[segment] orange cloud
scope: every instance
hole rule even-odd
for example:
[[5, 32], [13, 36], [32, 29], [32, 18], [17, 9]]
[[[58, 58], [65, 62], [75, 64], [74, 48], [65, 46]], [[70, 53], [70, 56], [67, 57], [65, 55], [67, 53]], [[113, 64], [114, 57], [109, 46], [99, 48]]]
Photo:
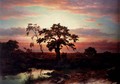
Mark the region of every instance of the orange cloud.
[[[107, 51], [114, 52], [118, 52], [119, 50], [118, 44], [119, 46], [120, 44], [120, 42], [114, 41], [102, 40], [104, 39], [98, 40], [94, 40], [93, 38], [89, 38], [89, 40], [83, 40], [85, 41], [75, 43], [77, 50], [77, 51], [82, 52], [84, 52], [85, 49], [89, 47], [93, 47], [99, 52], [103, 52]], [[25, 48], [23, 47], [30, 48], [30, 46], [29, 46], [32, 41], [31, 38], [27, 38], [27, 35], [26, 37], [24, 36], [12, 36], [14, 37], [5, 36], [7, 37], [3, 36], [5, 37], [0, 37], [0, 42], [6, 42], [11, 39], [11, 40], [15, 40], [19, 42], [20, 49], [21, 49]], [[38, 44], [34, 42], [35, 44], [35, 45], [32, 49], [34, 50], [32, 51], [39, 52], [40, 52], [39, 47], [39, 45]], [[62, 52], [72, 52], [74, 51], [70, 48], [69, 47], [69, 51], [65, 46], [61, 51]], [[48, 48], [47, 50], [46, 44], [41, 44], [43, 45], [43, 49], [46, 53], [46, 51], [49, 52]]]

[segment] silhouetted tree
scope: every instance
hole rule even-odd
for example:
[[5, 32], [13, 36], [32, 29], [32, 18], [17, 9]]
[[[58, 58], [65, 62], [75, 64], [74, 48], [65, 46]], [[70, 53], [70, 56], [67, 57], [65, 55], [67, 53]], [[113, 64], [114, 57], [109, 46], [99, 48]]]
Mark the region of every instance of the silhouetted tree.
[[88, 56], [93, 56], [97, 53], [96, 49], [92, 47], [88, 47], [87, 50], [86, 48], [84, 54]]
[[12, 52], [19, 48], [18, 42], [14, 40], [10, 40], [7, 42], [0, 43], [1, 45], [1, 53], [2, 55], [6, 55], [7, 56], [11, 54], [11, 52]]
[[1, 50], [14, 51], [14, 50], [19, 48], [18, 43], [17, 41], [13, 40], [8, 40], [10, 41], [1, 43]]
[[[30, 23], [29, 22], [27, 29], [26, 27], [27, 35], [29, 35], [29, 32], [32, 31], [33, 32], [33, 36], [31, 37], [32, 41], [34, 38], [35, 36], [38, 41], [39, 37], [38, 34], [39, 36], [40, 26], [37, 26], [37, 24], [34, 24], [34, 25]], [[40, 43], [38, 43], [41, 51], [43, 54], [42, 45]], [[33, 47], [34, 45], [34, 43], [30, 43], [30, 47]]]
[[[39, 26], [37, 27], [35, 27], [31, 24], [28, 25], [32, 25], [26, 29], [28, 30], [28, 28], [34, 29], [33, 28], [33, 26], [36, 30], [36, 32], [38, 32], [41, 37], [37, 38], [37, 44], [38, 42], [41, 46], [42, 41], [43, 42], [48, 44], [46, 45], [49, 50], [50, 51], [55, 50], [56, 55], [56, 59], [59, 60], [61, 59], [60, 55], [60, 51], [64, 45], [65, 46], [68, 47], [66, 48], [71, 47], [74, 51], [76, 49], [74, 43], [73, 45], [72, 41], [75, 42], [78, 40], [78, 35], [72, 34], [70, 34], [69, 29], [67, 27], [59, 25], [61, 24], [60, 23], [56, 24], [53, 24], [51, 28], [49, 29], [43, 28], [45, 29], [40, 30], [36, 28], [39, 28]], [[29, 33], [29, 32], [30, 31], [26, 32]]]
[[10, 41], [6, 42], [6, 49], [10, 51], [14, 51], [14, 50], [19, 48], [18, 43], [17, 41], [13, 40], [8, 40]]

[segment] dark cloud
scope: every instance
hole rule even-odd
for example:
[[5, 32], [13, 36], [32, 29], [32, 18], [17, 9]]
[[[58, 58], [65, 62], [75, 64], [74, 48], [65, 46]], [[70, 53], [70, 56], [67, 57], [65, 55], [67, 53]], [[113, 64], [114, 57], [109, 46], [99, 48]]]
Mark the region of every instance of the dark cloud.
[[77, 29], [73, 29], [70, 31], [74, 32], [80, 36], [87, 37], [87, 36], [91, 36], [96, 37], [94, 36], [105, 37], [109, 37], [114, 35], [116, 34], [111, 34], [103, 32], [99, 29], [95, 29], [91, 28], [92, 29], [88, 28], [90, 29], [83, 28], [79, 28]]
[[21, 35], [25, 35], [25, 28], [10, 28], [6, 29], [4, 28], [0, 28], [0, 36], [14, 36]]
[[[80, 36], [81, 37], [86, 38], [99, 37], [103, 38], [106, 37], [108, 38], [116, 35], [117, 38], [117, 35], [115, 34], [103, 33], [105, 32], [100, 31], [100, 29], [91, 29], [93, 28], [89, 29], [83, 28], [79, 28], [77, 29], [71, 29], [70, 32], [74, 33]], [[25, 28], [19, 28], [21, 27], [17, 28], [0, 28], [0, 36], [10, 36], [21, 35], [25, 35], [26, 33]]]

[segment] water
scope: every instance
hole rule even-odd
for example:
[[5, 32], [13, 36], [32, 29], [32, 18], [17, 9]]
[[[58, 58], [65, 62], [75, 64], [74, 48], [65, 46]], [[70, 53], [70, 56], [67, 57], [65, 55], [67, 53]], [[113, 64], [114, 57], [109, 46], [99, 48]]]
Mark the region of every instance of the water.
[[50, 73], [54, 71], [55, 70], [48, 70], [34, 69], [34, 68], [30, 70], [32, 70], [29, 74], [28, 72], [20, 73], [16, 75], [12, 75], [4, 76], [5, 77], [1, 76], [0, 77], [0, 84], [24, 84], [27, 79], [30, 75], [32, 75], [34, 79], [35, 79], [39, 77], [47, 77], [45, 78], [50, 77], [50, 76], [45, 73]]
[[[0, 84], [25, 84], [25, 82], [28, 78], [28, 77], [32, 76], [34, 78], [32, 79], [37, 79], [39, 77], [49, 78], [51, 76], [46, 74], [47, 73], [51, 73], [56, 70], [48, 70], [36, 69], [32, 68], [30, 72], [19, 73], [19, 74], [11, 76], [10, 75], [2, 77], [1, 75], [0, 78]], [[90, 78], [86, 81], [81, 81], [80, 83], [79, 79], [80, 80], [79, 76], [80, 78], [81, 73], [77, 73], [75, 69], [75, 71], [70, 70], [72, 73], [67, 74], [71, 77], [70, 78], [66, 80], [66, 79], [61, 76], [58, 76], [54, 78], [52, 78], [48, 80], [41, 81], [37, 81], [38, 83], [43, 84], [53, 84], [53, 80], [56, 80], [57, 77], [60, 78], [57, 82], [57, 83], [59, 82], [66, 81], [63, 83], [68, 84], [116, 84], [118, 83], [113, 83], [110, 81], [106, 79], [100, 79]], [[64, 70], [62, 74], [65, 74], [67, 73], [64, 73]], [[60, 73], [62, 72], [56, 71], [59, 73]], [[54, 84], [56, 84], [55, 82]]]

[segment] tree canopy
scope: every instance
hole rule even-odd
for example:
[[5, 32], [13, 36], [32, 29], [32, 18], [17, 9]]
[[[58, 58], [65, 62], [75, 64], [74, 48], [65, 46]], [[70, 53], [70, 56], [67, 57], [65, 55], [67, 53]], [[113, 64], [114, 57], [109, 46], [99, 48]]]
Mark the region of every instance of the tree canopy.
[[14, 50], [19, 48], [18, 42], [14, 40], [10, 40], [7, 42], [1, 43], [2, 48], [1, 46], [2, 50], [13, 51], [14, 51]]
[[89, 48], [85, 49], [85, 53], [84, 51], [85, 55], [89, 56], [93, 56], [97, 53], [96, 49], [92, 47], [87, 47]]
[[[63, 46], [66, 46], [67, 48], [69, 47], [73, 49], [74, 50], [76, 49], [74, 44], [72, 44], [78, 40], [78, 35], [72, 34], [71, 35], [69, 31], [70, 31], [67, 27], [59, 25], [61, 24], [59, 23], [57, 24], [53, 24], [51, 28], [50, 26], [50, 29], [45, 28], [41, 30], [40, 29], [39, 30], [40, 26], [29, 24], [28, 23], [27, 31], [27, 35], [28, 35], [30, 30], [35, 31], [37, 32], [34, 32], [36, 37], [37, 37], [37, 43], [41, 44], [43, 43], [47, 43], [46, 47], [50, 50], [49, 51], [55, 50], [56, 54], [60, 55], [58, 54], [60, 54], [60, 48], [61, 50]], [[37, 33], [42, 37], [40, 37], [38, 39]], [[32, 38], [33, 40], [34, 35]]]

